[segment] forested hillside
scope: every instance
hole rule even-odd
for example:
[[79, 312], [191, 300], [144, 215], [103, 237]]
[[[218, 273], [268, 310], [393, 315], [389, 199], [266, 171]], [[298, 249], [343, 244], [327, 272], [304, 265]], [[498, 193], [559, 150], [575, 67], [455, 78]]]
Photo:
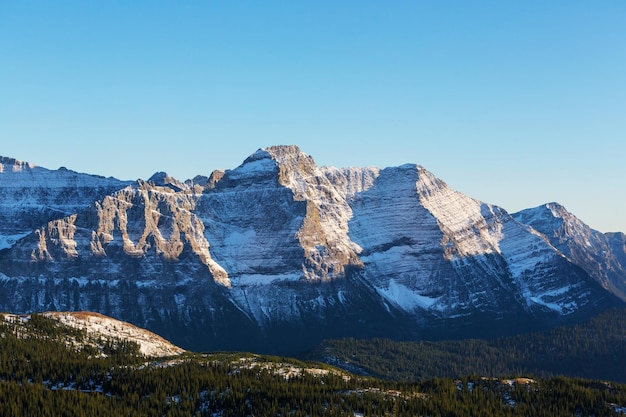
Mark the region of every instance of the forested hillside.
[[456, 377], [460, 375], [531, 375], [546, 377], [559, 375], [626, 382], [626, 308], [606, 312], [579, 325], [557, 328], [547, 332], [525, 334], [492, 340], [467, 340], [436, 342], [399, 342], [383, 339], [364, 340], [354, 339], [331, 340], [324, 342], [316, 357], [355, 371], [382, 378], [409, 381], [421, 381], [437, 377]]
[[466, 377], [458, 378], [435, 378], [418, 383], [402, 383], [355, 376], [330, 366], [282, 358], [240, 353], [185, 354], [167, 358], [147, 358], [142, 356], [136, 344], [117, 339], [95, 337], [81, 330], [68, 327], [55, 320], [39, 315], [31, 315], [28, 320], [2, 317], [0, 321], [0, 414], [4, 416], [276, 416], [393, 416], [466, 416], [470, 415], [491, 416], [617, 416], [626, 407], [626, 386], [578, 379], [556, 378], [547, 379]]

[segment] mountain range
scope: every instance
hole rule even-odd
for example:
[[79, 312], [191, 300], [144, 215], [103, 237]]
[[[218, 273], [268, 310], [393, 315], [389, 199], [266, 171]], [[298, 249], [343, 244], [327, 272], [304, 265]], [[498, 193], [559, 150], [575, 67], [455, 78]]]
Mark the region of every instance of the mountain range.
[[125, 181], [74, 172], [64, 168], [50, 170], [9, 158], [0, 158], [0, 310], [21, 313], [44, 311], [94, 311], [144, 327], [185, 348], [195, 350], [242, 350], [277, 353], [294, 353], [308, 349], [327, 337], [386, 337], [405, 340], [497, 336], [577, 322], [626, 301], [626, 234], [596, 232], [556, 202], [510, 214], [501, 208], [465, 196], [419, 165], [409, 164], [385, 169], [320, 167], [296, 146], [278, 146], [257, 150], [236, 168], [180, 181], [160, 171], [147, 180]]

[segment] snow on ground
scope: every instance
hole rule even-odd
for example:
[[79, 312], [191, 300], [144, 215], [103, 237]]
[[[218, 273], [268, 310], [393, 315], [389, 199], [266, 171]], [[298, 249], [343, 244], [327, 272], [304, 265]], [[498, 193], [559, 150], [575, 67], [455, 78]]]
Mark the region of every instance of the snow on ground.
[[286, 380], [301, 376], [304, 374], [320, 377], [330, 374], [334, 374], [342, 376], [346, 380], [350, 380], [350, 375], [344, 373], [338, 370], [325, 369], [316, 367], [304, 367], [284, 362], [278, 362], [264, 361], [259, 357], [255, 355], [241, 358], [230, 363], [235, 369], [257, 369], [268, 370], [277, 375], [281, 376]]
[[269, 153], [264, 150], [259, 149], [238, 167], [232, 170], [228, 170], [231, 179], [240, 179], [252, 176], [256, 173], [261, 172], [271, 172], [277, 170], [277, 165], [275, 161], [271, 159]]
[[177, 355], [182, 354], [184, 350], [172, 344], [158, 335], [125, 322], [120, 321], [97, 313], [87, 312], [46, 312], [45, 316], [56, 319], [68, 326], [80, 329], [85, 329], [91, 334], [97, 334], [107, 337], [122, 339], [132, 341], [139, 344], [141, 354], [154, 357]]
[[235, 277], [236, 276], [231, 277], [231, 281], [234, 286], [242, 287], [246, 286], [263, 285], [271, 283], [275, 281], [299, 281], [302, 277], [302, 273], [298, 272], [299, 273], [271, 274], [273, 275], [263, 274], [247, 274]]
[[376, 287], [377, 292], [384, 297], [384, 298], [400, 307], [406, 311], [411, 311], [417, 308], [422, 308], [427, 309], [433, 305], [438, 299], [425, 296], [419, 294], [390, 278], [388, 288], [380, 288]]
[[5, 249], [11, 248], [18, 240], [30, 234], [30, 232], [26, 232], [28, 233], [23, 233], [11, 235], [6, 235], [4, 236], [0, 235], [0, 250]]
[[500, 242], [504, 237], [501, 224], [494, 220], [500, 213], [500, 208], [493, 206], [487, 205], [452, 189], [444, 182], [422, 167], [409, 165], [410, 169], [415, 169], [419, 172], [418, 180], [416, 184], [420, 202], [436, 219], [441, 229], [454, 236], [455, 244], [460, 255], [469, 256], [500, 252]]
[[532, 303], [544, 306], [560, 314], [567, 314], [576, 310], [577, 306], [576, 302], [572, 300], [568, 302], [561, 301], [561, 304], [549, 301], [572, 290], [572, 286], [566, 286], [561, 288], [552, 290], [537, 294], [533, 294], [527, 289], [524, 290], [523, 295], [529, 305]]

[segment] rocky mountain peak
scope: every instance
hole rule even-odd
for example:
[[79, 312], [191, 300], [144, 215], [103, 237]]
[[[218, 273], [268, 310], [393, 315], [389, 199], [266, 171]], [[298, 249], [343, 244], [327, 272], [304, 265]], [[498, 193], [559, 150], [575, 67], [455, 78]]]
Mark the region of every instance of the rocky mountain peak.
[[236, 180], [257, 181], [264, 177], [273, 176], [278, 173], [278, 182], [284, 186], [292, 189], [296, 194], [296, 199], [301, 201], [305, 198], [301, 193], [299, 189], [303, 178], [305, 178], [316, 175], [317, 166], [312, 158], [304, 153], [295, 145], [284, 145], [282, 146], [274, 146], [263, 149], [259, 149], [251, 155], [236, 169], [227, 171], [229, 180]]
[[188, 189], [200, 194], [205, 191], [213, 189], [219, 181], [224, 177], [225, 171], [223, 170], [215, 170], [208, 177], [204, 175], [198, 175], [192, 178], [193, 179], [188, 179], [184, 182], [184, 186]]
[[564, 206], [557, 202], [549, 202], [543, 206], [549, 209], [556, 215], [558, 214], [556, 213], [564, 213], [568, 215], [568, 216], [572, 216], [572, 214], [566, 210]]
[[302, 152], [298, 146], [292, 145], [281, 145], [277, 146], [273, 146], [265, 148], [264, 151], [268, 153], [278, 164], [280, 166], [285, 166], [288, 168], [311, 167], [315, 167], [316, 165], [312, 157]]
[[[585, 226], [555, 202], [514, 218], [501, 208], [475, 200], [455, 190], [420, 165], [410, 164], [385, 169], [320, 167], [296, 146], [276, 146], [257, 150], [238, 167], [182, 183], [161, 171], [146, 181], [128, 183], [66, 171], [33, 170], [30, 175], [0, 176], [0, 225], [21, 225], [17, 230], [1, 230], [0, 257], [0, 306], [14, 311], [93, 310], [169, 332], [180, 339], [218, 348], [249, 349], [249, 340], [283, 343], [285, 332], [294, 333], [291, 338], [317, 344], [320, 337], [417, 335], [429, 325], [437, 331], [463, 317], [470, 323], [491, 317], [491, 325], [517, 319], [524, 326], [537, 320], [583, 316], [612, 305], [613, 294], [624, 293], [626, 272], [614, 252], [626, 254], [624, 234], [607, 238]], [[36, 218], [30, 213], [32, 207], [58, 210], [53, 216], [46, 211]], [[605, 285], [606, 292], [590, 276]]]
[[293, 191], [294, 201], [306, 201], [306, 214], [301, 227], [296, 235], [305, 251], [306, 263], [304, 269], [306, 278], [314, 280], [327, 280], [343, 276], [348, 265], [361, 267], [362, 263], [358, 256], [359, 247], [348, 237], [348, 223], [352, 215], [352, 209], [342, 194], [316, 164], [313, 158], [303, 152], [296, 145], [268, 147], [266, 150], [279, 165], [279, 183]]
[[12, 158], [8, 157], [0, 156], [0, 173], [9, 172], [19, 172], [24, 170], [28, 170], [36, 167], [36, 165], [32, 164]]
[[581, 221], [560, 204], [555, 202], [551, 202], [532, 208], [523, 210], [513, 215], [519, 222], [530, 225], [538, 231], [551, 238], [559, 238], [559, 245], [564, 243], [569, 237], [577, 235], [587, 238], [591, 235], [592, 229]]
[[323, 182], [327, 181], [315, 163], [313, 158], [300, 151], [297, 146], [276, 146], [265, 149], [268, 153], [277, 164], [279, 169], [279, 182], [286, 187], [293, 190], [295, 199], [303, 201], [310, 197], [314, 197], [317, 193], [309, 187], [317, 187]]
[[217, 183], [223, 178], [225, 174], [225, 170], [214, 170], [208, 178], [206, 183], [206, 187], [210, 188], [214, 188]]
[[187, 188], [186, 184], [183, 183], [165, 172], [157, 172], [151, 176], [148, 180], [148, 182], [153, 184], [159, 186], [167, 187], [175, 191], [181, 191]]
[[[271, 282], [276, 279], [304, 279], [314, 281], [326, 281], [343, 276], [347, 265], [361, 265], [356, 252], [359, 248], [347, 237], [348, 221], [351, 216], [351, 210], [345, 198], [316, 165], [313, 158], [305, 154], [296, 146], [275, 146], [258, 150], [250, 156], [238, 167], [216, 176], [215, 186], [206, 192], [200, 204], [210, 240], [215, 242], [213, 252], [217, 261], [223, 261], [226, 269], [234, 271], [231, 277], [237, 281], [236, 277], [246, 271], [248, 276], [253, 270], [257, 276], [256, 283]], [[284, 271], [280, 274], [270, 273], [273, 268], [267, 267], [276, 262], [281, 263], [289, 272]], [[238, 210], [225, 210], [234, 200], [238, 200]], [[270, 249], [276, 259], [268, 260], [265, 252]], [[262, 201], [273, 201], [272, 207], [258, 204]], [[304, 258], [296, 259], [295, 254], [304, 251]], [[238, 255], [234, 257], [229, 255], [234, 249]], [[224, 196], [229, 196], [229, 201], [223, 201]]]
[[571, 219], [574, 217], [571, 213], [567, 211], [565, 207], [560, 204], [556, 202], [550, 202], [530, 209], [528, 209], [521, 211], [517, 214], [521, 219], [522, 217], [529, 218], [533, 217], [537, 218], [541, 218], [545, 220], [549, 220], [553, 221], [556, 219]]
[[604, 287], [626, 301], [626, 247], [617, 245], [615, 235], [602, 233], [588, 226], [558, 203], [552, 202], [533, 208], [523, 210], [512, 215], [516, 220], [529, 226], [541, 233], [549, 240], [551, 244], [567, 257], [587, 271], [590, 275]]
[[267, 152], [275, 159], [280, 162], [290, 159], [309, 158], [311, 157], [307, 155], [296, 145], [274, 145], [276, 146], [271, 146], [264, 149]]

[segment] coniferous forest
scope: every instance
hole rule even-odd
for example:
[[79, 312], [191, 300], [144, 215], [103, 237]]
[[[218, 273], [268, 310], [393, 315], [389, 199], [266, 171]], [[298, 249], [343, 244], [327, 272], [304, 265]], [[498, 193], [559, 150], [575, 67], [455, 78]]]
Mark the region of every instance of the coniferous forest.
[[[138, 344], [116, 339], [103, 339], [63, 325], [56, 320], [33, 314], [28, 320], [13, 322], [4, 318], [0, 319], [0, 415], [9, 416], [335, 416], [603, 416], [620, 415], [626, 405], [626, 386], [613, 382], [556, 376], [521, 378], [528, 375], [459, 374], [451, 378], [392, 379], [390, 373], [383, 379], [355, 375], [327, 365], [284, 358], [241, 353], [190, 353], [168, 358], [147, 358], [140, 355]], [[385, 356], [382, 345], [378, 354]], [[398, 362], [398, 367], [407, 366], [402, 362]]]
[[591, 379], [600, 379], [626, 383], [626, 309], [613, 309], [577, 325], [560, 327], [545, 332], [531, 333], [490, 340], [473, 340], [401, 342], [384, 339], [345, 339], [325, 341], [312, 358], [328, 361], [359, 373], [389, 379], [407, 381], [421, 381], [438, 377], [454, 378], [460, 375], [496, 375], [501, 376], [530, 375], [545, 377], [561, 375]]

